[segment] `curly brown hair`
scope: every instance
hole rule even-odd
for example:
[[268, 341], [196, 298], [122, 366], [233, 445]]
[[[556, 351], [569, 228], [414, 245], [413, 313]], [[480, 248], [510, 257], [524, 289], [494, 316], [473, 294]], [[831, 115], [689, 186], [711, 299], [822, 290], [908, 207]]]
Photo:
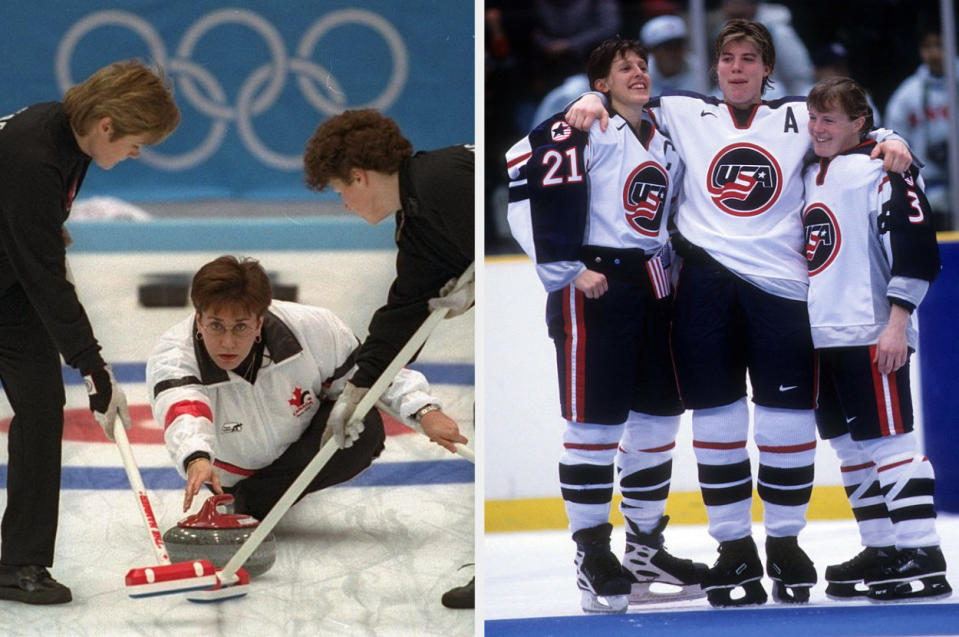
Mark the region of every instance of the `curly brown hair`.
[[191, 291], [191, 300], [198, 315], [202, 315], [206, 310], [216, 311], [226, 306], [239, 306], [258, 317], [264, 315], [272, 300], [272, 289], [268, 275], [257, 260], [250, 258], [239, 259], [231, 255], [224, 255], [202, 266], [193, 277]]
[[333, 178], [348, 183], [351, 169], [356, 168], [390, 174], [398, 172], [403, 160], [412, 155], [412, 145], [401, 133], [395, 121], [371, 109], [361, 110], [348, 110], [322, 123], [307, 143], [304, 158], [305, 182], [310, 189], [320, 191], [325, 189]]

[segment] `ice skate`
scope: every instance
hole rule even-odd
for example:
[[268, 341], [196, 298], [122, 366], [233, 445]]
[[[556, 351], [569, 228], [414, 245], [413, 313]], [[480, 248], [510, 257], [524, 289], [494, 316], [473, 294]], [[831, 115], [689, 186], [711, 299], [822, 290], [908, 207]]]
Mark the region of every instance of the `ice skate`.
[[[719, 556], [716, 562], [707, 572], [703, 582], [703, 588], [706, 592], [709, 603], [715, 607], [722, 607], [764, 604], [767, 600], [767, 595], [760, 581], [763, 574], [762, 565], [754, 542], [751, 535], [737, 540], [721, 542], [718, 548]], [[738, 588], [742, 588], [742, 595], [734, 598], [732, 593]]]
[[573, 534], [573, 538], [577, 545], [575, 563], [577, 570], [577, 585], [582, 590], [581, 602], [583, 611], [593, 613], [623, 613], [627, 611], [631, 582], [631, 578], [610, 549], [611, 524], [605, 523], [598, 526], [580, 530]]
[[[695, 599], [706, 596], [701, 584], [708, 569], [707, 565], [675, 557], [665, 550], [663, 532], [669, 520], [668, 516], [663, 516], [655, 528], [649, 533], [642, 533], [627, 517], [626, 522], [626, 550], [623, 562], [623, 567], [633, 579], [629, 600], [629, 604], [638, 604]], [[667, 590], [650, 590], [653, 584], [669, 585]]]
[[874, 578], [866, 581], [869, 587], [867, 597], [873, 602], [897, 602], [924, 601], [948, 597], [953, 592], [945, 578], [946, 566], [944, 557], [938, 546], [900, 549], [889, 559], [879, 565], [871, 574]]
[[826, 593], [828, 598], [839, 601], [852, 599], [866, 595], [868, 591], [864, 581], [874, 578], [868, 574], [895, 553], [895, 546], [885, 547], [867, 547], [854, 557], [842, 563], [828, 566], [825, 571], [825, 578], [827, 582]]
[[767, 573], [774, 583], [772, 593], [774, 600], [780, 603], [808, 603], [811, 587], [817, 582], [817, 575], [814, 565], [805, 552], [799, 547], [796, 536], [778, 537], [767, 536], [766, 541]]

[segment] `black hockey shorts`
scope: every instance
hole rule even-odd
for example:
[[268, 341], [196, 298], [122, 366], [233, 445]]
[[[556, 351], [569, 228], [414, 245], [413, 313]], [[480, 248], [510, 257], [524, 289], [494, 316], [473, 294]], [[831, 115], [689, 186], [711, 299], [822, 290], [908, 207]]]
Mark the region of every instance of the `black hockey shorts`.
[[754, 403], [767, 407], [791, 409], [813, 409], [815, 396], [814, 355], [806, 302], [784, 298], [766, 292], [737, 276], [708, 256], [684, 260], [676, 291], [671, 342], [682, 399], [686, 408], [701, 409], [727, 405], [746, 395], [746, 374], [748, 370]]
[[661, 416], [676, 415], [682, 413], [668, 342], [671, 297], [656, 300], [647, 274], [643, 271], [633, 276], [622, 276], [607, 272], [608, 291], [599, 299], [588, 299], [571, 285], [549, 294], [547, 301], [547, 321], [549, 333], [555, 344], [560, 401], [564, 419], [573, 421], [612, 425], [625, 422], [630, 410]]
[[818, 350], [820, 384], [816, 420], [820, 436], [827, 440], [848, 433], [855, 441], [911, 432], [914, 424], [909, 373], [909, 361], [898, 370], [889, 374], [881, 374], [873, 361], [875, 346], [828, 348]]

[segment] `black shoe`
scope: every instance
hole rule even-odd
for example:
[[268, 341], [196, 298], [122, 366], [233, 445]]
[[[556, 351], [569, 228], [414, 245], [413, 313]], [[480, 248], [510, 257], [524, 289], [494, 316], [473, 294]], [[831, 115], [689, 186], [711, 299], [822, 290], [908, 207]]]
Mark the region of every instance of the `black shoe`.
[[[763, 568], [754, 541], [750, 535], [737, 540], [721, 542], [718, 548], [719, 556], [714, 564], [707, 572], [702, 585], [707, 594], [707, 599], [712, 606], [717, 607], [739, 606], [764, 604], [767, 600], [767, 595], [761, 583]], [[740, 597], [733, 597], [733, 592], [741, 587], [743, 593]]]
[[593, 527], [579, 530], [572, 535], [577, 547], [574, 563], [577, 570], [577, 585], [581, 592], [581, 604], [584, 612], [621, 613], [626, 612], [632, 585], [632, 577], [621, 565], [618, 559], [610, 549], [611, 524], [606, 523]]
[[767, 575], [774, 581], [772, 594], [775, 601], [782, 603], [808, 603], [810, 588], [817, 582], [817, 573], [813, 564], [809, 557], [799, 546], [796, 536], [778, 537], [766, 536]]
[[72, 601], [71, 590], [53, 579], [45, 567], [32, 565], [18, 566], [0, 565], [0, 598], [32, 604], [58, 604]]
[[938, 546], [899, 549], [893, 558], [872, 572], [873, 579], [868, 580], [869, 590], [867, 596], [872, 602], [893, 602], [936, 599], [951, 596], [952, 590], [945, 578], [946, 564], [943, 554]]
[[444, 593], [441, 599], [443, 606], [453, 609], [473, 609], [475, 606], [475, 575], [465, 586], [456, 587]]
[[877, 569], [897, 553], [894, 546], [866, 547], [858, 554], [849, 560], [838, 564], [826, 566], [825, 577], [827, 582], [826, 593], [828, 598], [836, 600], [848, 600], [867, 595], [868, 589], [863, 582], [878, 579]]

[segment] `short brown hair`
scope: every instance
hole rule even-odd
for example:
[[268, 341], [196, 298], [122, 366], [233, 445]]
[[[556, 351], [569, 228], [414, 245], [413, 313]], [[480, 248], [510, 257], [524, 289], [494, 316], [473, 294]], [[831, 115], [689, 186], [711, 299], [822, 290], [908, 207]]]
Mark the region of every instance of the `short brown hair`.
[[371, 109], [361, 110], [348, 110], [322, 123], [307, 143], [304, 159], [305, 180], [309, 188], [318, 191], [324, 190], [333, 178], [349, 183], [351, 169], [356, 168], [390, 174], [398, 172], [403, 160], [412, 155], [412, 145], [401, 133], [395, 121]]
[[627, 52], [633, 52], [643, 60], [648, 62], [648, 52], [639, 41], [617, 37], [606, 40], [596, 47], [590, 54], [587, 64], [587, 74], [590, 90], [597, 90], [594, 85], [596, 80], [608, 77], [613, 63], [618, 55], [625, 57]]
[[68, 89], [64, 97], [63, 104], [73, 129], [80, 135], [86, 134], [94, 123], [104, 117], [110, 117], [113, 125], [112, 140], [129, 135], [146, 135], [148, 144], [158, 143], [170, 135], [180, 123], [180, 113], [173, 98], [171, 89], [165, 76], [159, 66], [154, 70], [135, 60], [112, 63], [97, 71], [83, 82]]
[[807, 106], [821, 112], [825, 112], [833, 108], [840, 110], [853, 120], [863, 116], [865, 120], [863, 127], [859, 132], [860, 141], [864, 141], [874, 126], [873, 112], [863, 88], [851, 78], [845, 77], [833, 77], [817, 83], [810, 91], [806, 99]]
[[232, 305], [241, 307], [258, 317], [263, 316], [272, 301], [272, 290], [268, 275], [257, 260], [250, 258], [239, 259], [231, 255], [224, 255], [202, 266], [193, 277], [191, 292], [191, 300], [198, 315], [208, 310], [217, 310], [225, 306]]
[[717, 63], [725, 47], [734, 41], [745, 40], [755, 46], [760, 53], [764, 65], [769, 67], [771, 73], [764, 78], [762, 86], [763, 94], [773, 83], [771, 76], [776, 60], [775, 49], [771, 33], [765, 25], [757, 21], [742, 19], [731, 19], [724, 24], [716, 39], [714, 52]]

